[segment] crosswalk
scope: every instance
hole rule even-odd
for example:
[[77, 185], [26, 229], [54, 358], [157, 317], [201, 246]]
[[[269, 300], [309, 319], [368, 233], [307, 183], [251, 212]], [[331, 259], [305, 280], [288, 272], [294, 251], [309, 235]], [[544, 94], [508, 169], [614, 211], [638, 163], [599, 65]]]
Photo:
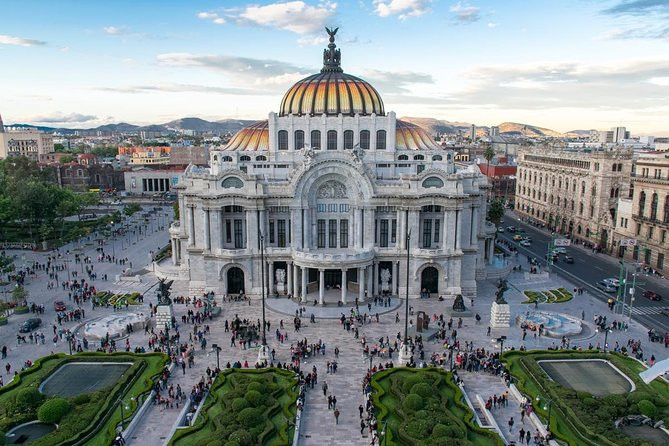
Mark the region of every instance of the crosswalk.
[[[632, 315], [656, 315], [669, 314], [669, 306], [647, 306], [645, 307], [632, 307]], [[625, 304], [625, 313], [629, 315], [629, 306]]]

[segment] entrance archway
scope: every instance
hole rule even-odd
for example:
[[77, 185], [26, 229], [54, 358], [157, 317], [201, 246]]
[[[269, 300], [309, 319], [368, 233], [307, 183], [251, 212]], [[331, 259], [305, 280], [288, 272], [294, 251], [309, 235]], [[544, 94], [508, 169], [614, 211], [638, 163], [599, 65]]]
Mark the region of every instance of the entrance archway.
[[438, 293], [438, 281], [439, 275], [438, 270], [434, 267], [426, 267], [421, 273], [421, 295], [423, 292], [432, 293]]
[[244, 292], [244, 274], [240, 267], [231, 267], [227, 272], [227, 290], [228, 294], [238, 294]]
[[606, 230], [602, 230], [601, 238], [600, 239], [600, 243], [601, 249], [606, 250], [607, 250], [608, 242], [608, 231]]

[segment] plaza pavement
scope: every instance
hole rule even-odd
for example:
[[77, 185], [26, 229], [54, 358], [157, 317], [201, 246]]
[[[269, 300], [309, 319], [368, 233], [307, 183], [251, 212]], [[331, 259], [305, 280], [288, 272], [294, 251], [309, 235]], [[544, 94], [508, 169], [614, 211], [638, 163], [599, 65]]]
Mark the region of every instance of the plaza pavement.
[[[373, 322], [359, 327], [359, 339], [354, 339], [353, 332], [346, 332], [337, 319], [318, 319], [313, 325], [306, 316], [299, 334], [293, 330], [292, 317], [267, 309], [267, 319], [272, 323], [267, 338], [270, 349], [276, 349], [277, 361], [290, 361], [290, 345], [301, 338], [315, 344], [320, 338], [326, 343], [326, 354], [305, 360], [301, 365], [306, 373], [315, 365], [318, 371], [318, 385], [307, 393], [304, 411], [301, 445], [369, 445], [370, 439], [361, 437], [358, 405], [363, 404], [362, 381], [370, 361], [363, 356], [360, 340], [364, 336], [371, 345], [379, 338], [386, 335], [393, 341], [404, 326], [403, 319], [396, 325], [394, 311], [380, 315], [380, 323]], [[196, 349], [195, 366], [184, 375], [176, 369], [169, 383], [180, 384], [186, 394], [204, 374], [207, 367], [215, 368], [216, 358], [210, 347], [216, 342], [223, 348], [220, 354], [221, 367], [236, 360], [247, 361], [252, 367], [257, 357], [257, 349], [241, 350], [237, 347], [230, 347], [230, 333], [224, 333], [224, 319], [232, 320], [237, 313], [241, 318], [257, 319], [261, 317], [260, 301], [254, 300], [250, 305], [244, 302], [222, 303], [223, 314], [210, 323], [211, 334], [207, 336], [207, 350]], [[27, 360], [33, 361], [51, 352], [67, 352], [67, 342], [59, 341], [55, 346], [51, 341], [51, 324], [56, 322], [52, 302], [58, 299], [68, 300], [63, 289], [47, 290], [45, 272], [39, 272], [36, 277], [29, 277], [26, 287], [30, 293], [30, 301], [47, 305], [43, 328], [47, 341], [45, 345], [25, 344], [17, 346], [16, 335], [19, 323], [33, 315], [12, 315], [8, 325], [0, 327], [0, 339], [9, 349], [7, 361], [12, 365], [12, 372]], [[465, 318], [463, 327], [457, 330], [459, 342], [472, 341], [475, 348], [499, 349], [496, 338], [506, 334], [505, 348], [518, 348], [523, 345], [530, 349], [559, 345], [559, 340], [543, 337], [535, 338], [529, 335], [523, 343], [521, 329], [516, 326], [506, 329], [493, 329], [490, 338], [484, 335], [490, 320], [490, 305], [494, 297], [495, 283], [481, 280], [472, 311], [481, 315], [481, 325], [476, 325], [473, 318]], [[141, 420], [129, 443], [145, 446], [162, 445], [180, 411], [175, 408], [160, 412], [160, 407], [153, 407]], [[527, 309], [522, 291], [526, 289], [543, 290], [563, 286], [571, 291], [574, 285], [554, 275], [547, 279], [525, 281], [524, 273], [512, 273], [509, 277], [510, 290], [505, 294], [514, 315]], [[85, 247], [85, 254], [92, 257], [98, 275], [108, 273], [109, 281], [96, 280], [92, 282], [99, 290], [124, 291], [144, 291], [156, 281], [148, 271], [142, 284], [127, 282], [115, 284], [112, 278], [122, 270], [120, 265], [96, 262], [96, 244]], [[123, 242], [124, 248], [116, 249], [116, 257], [129, 257], [135, 270], [148, 265], [148, 250], [158, 250], [168, 242], [167, 231], [159, 231], [147, 235], [134, 244]], [[603, 302], [586, 293], [569, 302], [560, 304], [540, 304], [539, 308], [580, 316], [583, 310], [587, 322], [592, 321], [595, 314], [607, 315], [610, 322], [616, 318]], [[622, 347], [630, 339], [641, 339], [646, 359], [653, 353], [658, 360], [667, 357], [663, 344], [647, 342], [647, 329], [633, 321], [627, 332], [613, 332], [609, 334], [609, 347], [613, 348], [617, 340]], [[504, 384], [496, 377], [473, 373], [461, 373], [468, 395], [480, 394], [483, 399], [503, 390]], [[507, 438], [515, 439], [521, 424], [517, 403], [510, 403], [508, 409], [493, 411], [495, 419]], [[451, 306], [452, 302], [426, 299], [410, 301], [415, 310], [439, 315]], [[324, 380], [328, 385], [328, 393], [337, 396], [337, 406], [341, 412], [339, 424], [335, 424], [333, 412], [327, 409], [327, 399], [320, 388]], [[572, 345], [603, 344], [603, 335], [590, 330], [585, 339], [572, 340]], [[337, 374], [326, 374], [326, 362], [334, 360], [334, 347], [340, 348]], [[282, 319], [289, 338], [281, 345], [273, 334]], [[187, 295], [188, 283], [180, 280], [172, 286], [172, 296]], [[131, 347], [147, 345], [143, 331], [130, 335]], [[434, 351], [444, 351], [440, 341], [425, 342], [426, 358]], [[86, 305], [86, 319], [111, 313], [112, 309], [91, 309]], [[46, 259], [47, 253], [26, 252], [26, 259]], [[192, 325], [179, 326], [182, 340], [187, 339]], [[184, 304], [174, 304], [177, 320], [187, 309]], [[509, 437], [507, 421], [511, 415], [516, 421], [513, 434]], [[155, 302], [152, 293], [148, 293], [141, 311], [147, 311], [149, 302]], [[63, 327], [72, 328], [76, 323], [63, 323]], [[517, 260], [527, 271], [524, 259]], [[6, 384], [11, 375], [4, 374]], [[399, 311], [403, 318], [402, 305]]]

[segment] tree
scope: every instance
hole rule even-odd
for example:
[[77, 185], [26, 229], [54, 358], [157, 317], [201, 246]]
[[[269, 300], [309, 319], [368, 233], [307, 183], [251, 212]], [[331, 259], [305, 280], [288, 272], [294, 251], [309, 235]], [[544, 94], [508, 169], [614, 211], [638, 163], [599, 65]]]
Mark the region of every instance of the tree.
[[29, 294], [27, 290], [23, 287], [21, 286], [16, 286], [12, 292], [12, 300], [16, 303], [18, 304], [24, 302], [29, 298]]
[[486, 176], [488, 176], [488, 172], [490, 161], [494, 158], [495, 154], [494, 150], [491, 145], [488, 145], [485, 150], [483, 155], [487, 162], [486, 169]]
[[131, 203], [124, 208], [124, 212], [127, 216], [131, 216], [135, 213], [140, 211], [141, 210], [141, 206], [139, 204], [135, 203]]
[[76, 161], [76, 157], [75, 157], [71, 155], [65, 155], [61, 157], [60, 157], [59, 161], [61, 164], [65, 164], [70, 163]]
[[65, 149], [64, 145], [59, 143], [55, 143], [54, 146], [54, 151], [57, 152], [64, 152], [65, 150]]
[[97, 156], [107, 158], [115, 157], [118, 153], [118, 147], [114, 146], [99, 146], [92, 149], [91, 153]]
[[488, 211], [488, 217], [494, 224], [498, 225], [501, 219], [504, 215], [505, 210], [503, 204], [502, 199], [498, 198], [493, 200], [490, 204]]

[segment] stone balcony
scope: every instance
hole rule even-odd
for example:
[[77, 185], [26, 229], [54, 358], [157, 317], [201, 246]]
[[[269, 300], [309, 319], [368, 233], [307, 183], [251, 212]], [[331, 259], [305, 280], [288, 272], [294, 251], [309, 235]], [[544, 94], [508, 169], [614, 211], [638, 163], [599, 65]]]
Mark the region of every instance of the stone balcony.
[[366, 266], [374, 259], [376, 254], [373, 249], [363, 249], [356, 251], [347, 251], [343, 250], [334, 252], [308, 251], [293, 250], [292, 255], [293, 261], [299, 265], [304, 267], [333, 269], [363, 267]]

